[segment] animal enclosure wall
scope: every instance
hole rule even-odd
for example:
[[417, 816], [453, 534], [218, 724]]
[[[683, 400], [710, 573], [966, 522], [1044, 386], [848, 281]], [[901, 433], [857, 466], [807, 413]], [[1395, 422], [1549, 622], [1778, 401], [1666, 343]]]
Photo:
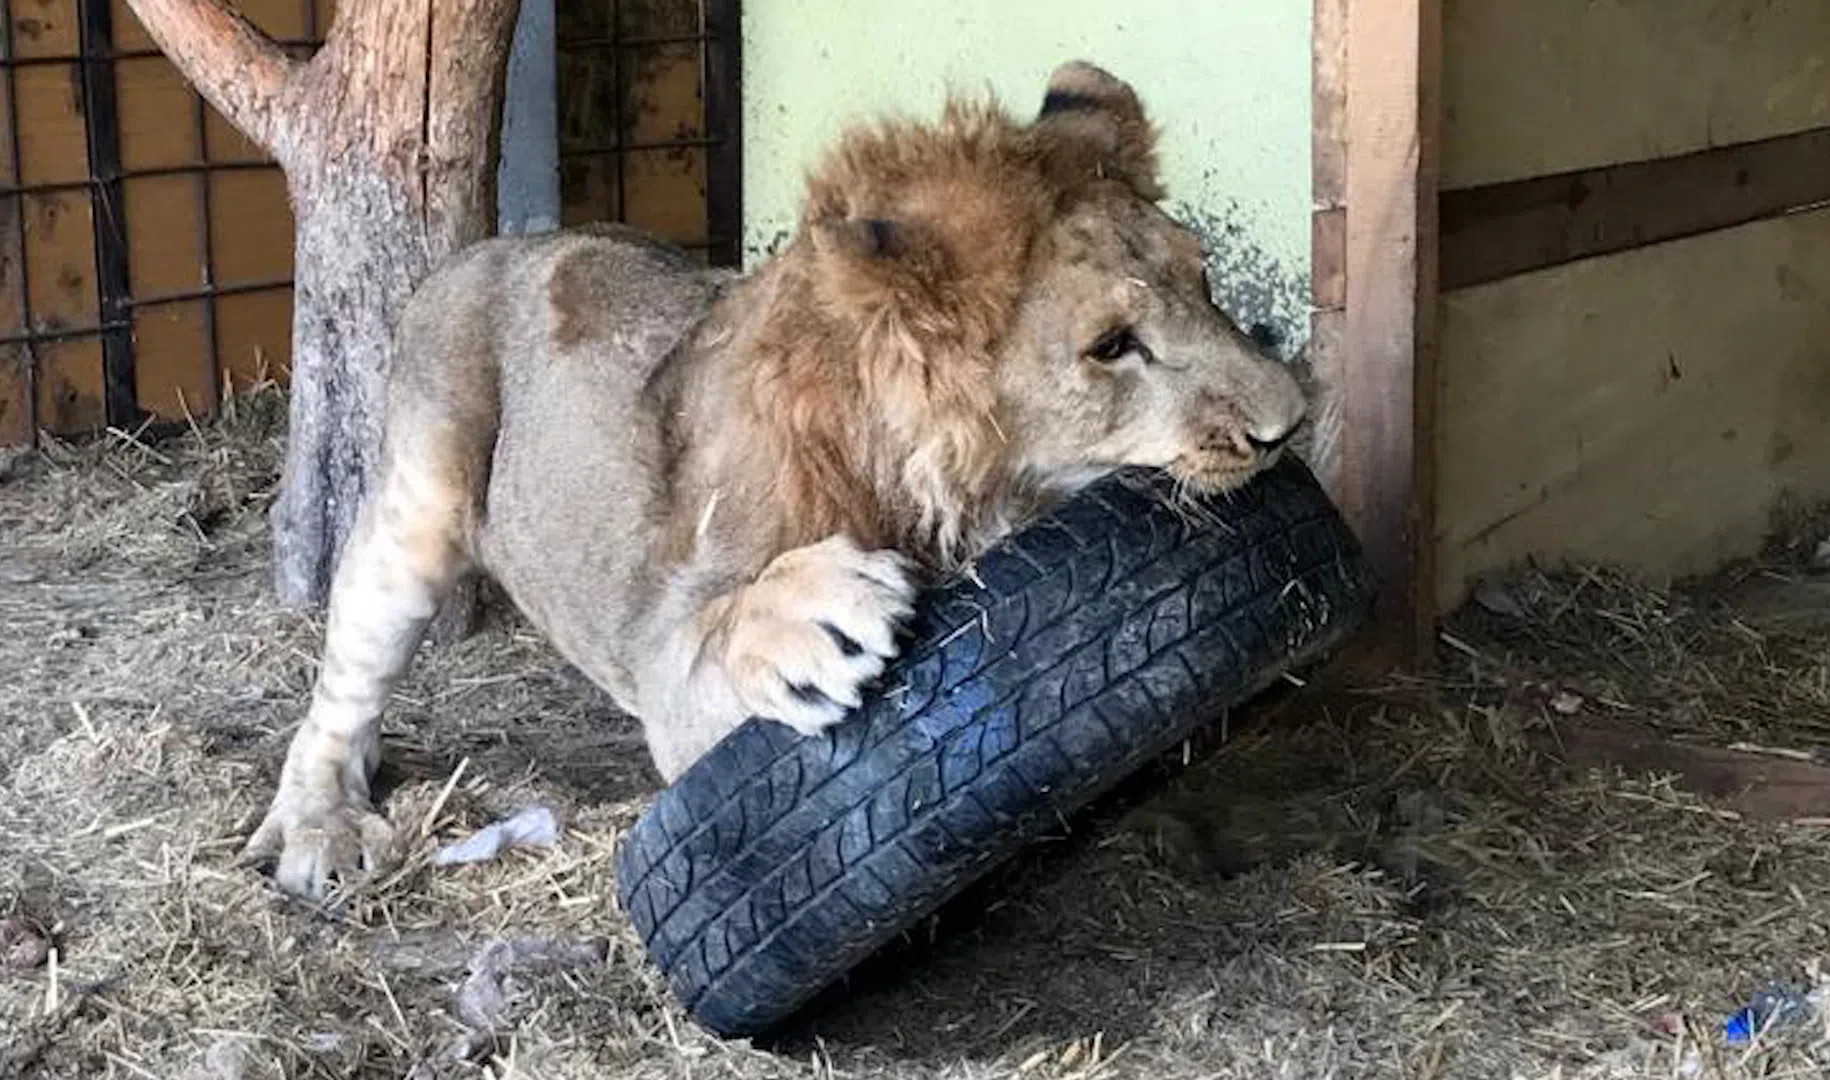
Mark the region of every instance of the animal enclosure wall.
[[785, 239], [796, 225], [804, 172], [845, 124], [887, 112], [934, 118], [948, 88], [973, 95], [990, 89], [1019, 116], [1039, 108], [1049, 71], [1067, 59], [1089, 59], [1134, 85], [1161, 130], [1161, 160], [1172, 212], [1201, 231], [1213, 254], [1210, 267], [1217, 292], [1244, 326], [1261, 325], [1288, 356], [1309, 336], [1310, 0], [997, 0], [932, 0], [914, 5], [857, 0], [772, 0], [748, 5], [744, 13], [745, 259], [754, 260]]
[[[0, 0], [0, 395], [0, 446], [29, 442], [41, 431], [61, 436], [209, 416], [223, 392], [264, 377], [284, 381], [290, 361], [293, 223], [281, 172], [203, 102], [158, 52], [122, 0]], [[558, 5], [559, 150], [564, 221], [625, 220], [675, 240], [717, 263], [735, 262], [738, 232], [736, 0], [591, 0]], [[334, 17], [333, 0], [237, 0], [235, 7], [259, 28], [303, 56], [313, 50]]]
[[560, 156], [564, 224], [619, 220], [657, 233], [720, 266], [738, 262], [741, 210], [739, 83], [739, 6], [736, 0], [559, 0], [558, 11]]
[[[219, 387], [283, 368], [289, 356], [291, 222], [280, 172], [195, 95], [155, 47], [121, 0], [6, 0], [0, 64], [0, 378], [0, 445], [30, 441], [38, 430], [75, 435], [107, 424], [134, 427], [141, 409], [169, 421], [211, 412]], [[331, 13], [324, 0], [247, 0], [241, 10], [277, 40], [308, 50]]]
[[1830, 168], [1830, 6], [1819, 0], [1452, 0], [1443, 6], [1439, 320], [1435, 372], [1433, 585], [1435, 611], [1453, 608], [1481, 573], [1529, 558], [1603, 560], [1656, 576], [1700, 572], [1759, 548], [1778, 504], [1830, 499]]

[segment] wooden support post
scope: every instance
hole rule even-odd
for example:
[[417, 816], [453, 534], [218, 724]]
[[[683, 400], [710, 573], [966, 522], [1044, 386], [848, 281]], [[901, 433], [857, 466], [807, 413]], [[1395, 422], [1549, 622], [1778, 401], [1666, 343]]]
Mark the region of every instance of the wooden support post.
[[[1433, 434], [1437, 305], [1437, 201], [1441, 0], [1317, 0], [1317, 245], [1340, 244], [1339, 296], [1342, 302], [1338, 338], [1319, 340], [1325, 358], [1316, 367], [1336, 422], [1329, 435], [1326, 474], [1332, 493], [1358, 532], [1382, 581], [1378, 639], [1415, 662], [1427, 658], [1434, 641], [1432, 579]], [[1333, 159], [1324, 155], [1342, 85], [1345, 92], [1339, 169], [1345, 179], [1332, 180]], [[1338, 182], [1344, 194], [1344, 222], [1329, 221], [1322, 182]], [[1326, 259], [1317, 259], [1318, 287], [1336, 272]]]
[[558, 123], [556, 0], [521, 0], [507, 69], [497, 181], [498, 203], [497, 215], [498, 231], [503, 234], [541, 233], [561, 227], [562, 210]]
[[1320, 481], [1338, 499], [1340, 495], [1340, 391], [1345, 382], [1342, 347], [1345, 325], [1346, 190], [1347, 0], [1313, 0], [1311, 326], [1305, 354], [1313, 378], [1312, 437], [1308, 462]]

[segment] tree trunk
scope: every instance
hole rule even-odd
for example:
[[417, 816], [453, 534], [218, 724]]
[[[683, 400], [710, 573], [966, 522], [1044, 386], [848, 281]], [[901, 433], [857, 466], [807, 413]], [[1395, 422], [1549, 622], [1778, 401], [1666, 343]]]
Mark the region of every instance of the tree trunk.
[[289, 433], [282, 485], [272, 512], [274, 579], [281, 602], [290, 606], [315, 604], [325, 597], [334, 562], [372, 475], [380, 445], [392, 315], [428, 269], [428, 247], [398, 181], [379, 175], [364, 163], [349, 168], [317, 164], [288, 172], [288, 187], [296, 219], [293, 339]]
[[274, 579], [280, 602], [295, 608], [323, 603], [331, 574], [371, 479], [380, 443], [393, 320], [405, 298], [441, 259], [494, 231], [496, 141], [507, 56], [519, 0], [343, 0], [324, 45], [311, 60], [298, 64], [218, 0], [127, 0], [152, 37], [213, 106], [277, 160], [285, 174], [296, 223], [293, 350], [288, 448], [280, 495], [273, 509]]

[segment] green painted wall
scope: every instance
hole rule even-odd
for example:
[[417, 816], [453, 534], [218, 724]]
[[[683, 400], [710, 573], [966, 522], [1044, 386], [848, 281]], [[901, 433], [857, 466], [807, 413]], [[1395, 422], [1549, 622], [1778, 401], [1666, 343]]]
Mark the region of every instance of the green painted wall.
[[1311, 0], [923, 0], [912, 4], [871, 0], [754, 0], [744, 5], [744, 177], [746, 258], [753, 261], [793, 231], [804, 175], [827, 140], [853, 118], [891, 111], [934, 117], [949, 87], [970, 93], [992, 90], [1020, 116], [1039, 107], [1048, 72], [1065, 59], [1086, 58], [1132, 83], [1162, 131], [1161, 153], [1170, 211], [1205, 232], [1215, 253], [1212, 275], [1221, 301], [1244, 327], [1263, 322], [1276, 332], [1287, 355], [1307, 336], [1310, 237]]

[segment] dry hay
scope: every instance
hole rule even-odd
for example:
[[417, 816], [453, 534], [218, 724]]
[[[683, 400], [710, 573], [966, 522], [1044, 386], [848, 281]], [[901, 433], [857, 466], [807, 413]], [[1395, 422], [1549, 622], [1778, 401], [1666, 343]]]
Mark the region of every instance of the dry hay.
[[[0, 971], [0, 1077], [225, 1079], [283, 1077], [1167, 1077], [1731, 1077], [1820, 1075], [1829, 1060], [1822, 1026], [1773, 1033], [1751, 1050], [1724, 1045], [1719, 1021], [1771, 978], [1820, 982], [1830, 890], [1830, 829], [1734, 819], [1657, 777], [1557, 767], [1533, 740], [1552, 706], [1522, 685], [1571, 687], [1578, 710], [1642, 717], [1692, 739], [1811, 747], [1829, 722], [1821, 641], [1758, 633], [1718, 617], [1705, 594], [1652, 590], [1601, 571], [1525, 576], [1507, 584], [1508, 614], [1474, 612], [1449, 631], [1461, 648], [1440, 676], [1379, 687], [1313, 686], [1233, 717], [1176, 776], [1141, 803], [1121, 797], [1074, 834], [1005, 869], [818, 1004], [801, 1027], [762, 1047], [708, 1038], [670, 1000], [613, 903], [610, 852], [655, 788], [633, 728], [513, 616], [498, 611], [472, 640], [427, 652], [401, 687], [385, 730], [389, 812], [413, 845], [403, 869], [324, 913], [278, 898], [234, 853], [260, 811], [309, 685], [321, 626], [269, 602], [264, 515], [277, 469], [281, 401], [272, 392], [239, 401], [229, 420], [148, 447], [125, 437], [10, 459], [0, 469], [0, 916], [55, 940], [55, 963]], [[470, 997], [467, 970], [487, 942], [534, 940], [583, 948], [583, 962], [518, 971], [474, 1061], [449, 1061]], [[432, 868], [431, 848], [536, 801], [559, 810], [567, 828], [560, 847], [460, 869]]]

